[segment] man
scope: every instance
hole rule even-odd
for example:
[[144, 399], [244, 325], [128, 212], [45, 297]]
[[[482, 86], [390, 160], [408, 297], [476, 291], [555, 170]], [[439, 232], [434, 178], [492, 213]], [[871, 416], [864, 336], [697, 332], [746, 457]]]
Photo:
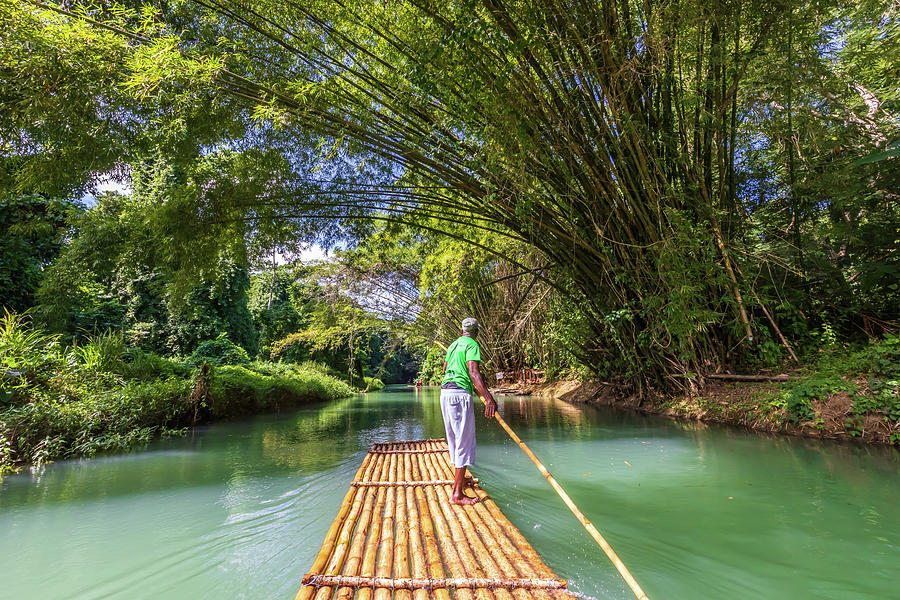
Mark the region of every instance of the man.
[[493, 418], [496, 408], [496, 402], [481, 377], [479, 367], [481, 361], [479, 344], [475, 341], [479, 327], [477, 320], [473, 318], [467, 318], [462, 321], [462, 335], [449, 346], [444, 363], [444, 376], [442, 380], [440, 399], [450, 456], [455, 468], [454, 484], [450, 499], [450, 504], [471, 505], [476, 503], [477, 499], [463, 494], [467, 468], [474, 464], [476, 442], [474, 416], [474, 395], [475, 390], [486, 399], [485, 418]]

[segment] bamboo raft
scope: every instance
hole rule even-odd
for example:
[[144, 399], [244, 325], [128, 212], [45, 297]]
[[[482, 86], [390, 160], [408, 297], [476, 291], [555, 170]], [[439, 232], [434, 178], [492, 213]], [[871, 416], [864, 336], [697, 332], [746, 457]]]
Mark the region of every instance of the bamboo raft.
[[569, 600], [566, 581], [558, 579], [523, 536], [473, 479], [469, 490], [480, 499], [474, 506], [462, 507], [448, 504], [453, 475], [445, 440], [435, 439], [374, 444], [364, 459], [311, 568], [294, 600], [451, 600]]

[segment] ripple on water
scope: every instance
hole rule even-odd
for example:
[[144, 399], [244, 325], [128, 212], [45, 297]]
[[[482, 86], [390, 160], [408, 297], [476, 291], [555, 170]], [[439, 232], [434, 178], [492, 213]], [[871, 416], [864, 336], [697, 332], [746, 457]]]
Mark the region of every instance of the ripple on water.
[[[147, 451], [100, 459], [57, 463], [30, 475], [6, 479], [0, 487], [0, 596], [14, 598], [218, 600], [292, 598], [301, 576], [312, 562], [366, 451], [373, 442], [443, 436], [437, 390], [404, 390], [308, 407], [293, 413], [214, 425], [185, 438], [154, 443]], [[896, 595], [896, 568], [900, 561], [900, 454], [888, 450], [765, 437], [730, 429], [699, 427], [601, 409], [530, 399], [503, 400], [503, 413], [609, 541], [651, 598], [756, 600], [760, 598], [889, 598]], [[521, 452], [500, 430], [478, 417], [478, 463], [475, 469], [488, 493], [581, 600], [626, 599], [633, 596], [610, 563]]]

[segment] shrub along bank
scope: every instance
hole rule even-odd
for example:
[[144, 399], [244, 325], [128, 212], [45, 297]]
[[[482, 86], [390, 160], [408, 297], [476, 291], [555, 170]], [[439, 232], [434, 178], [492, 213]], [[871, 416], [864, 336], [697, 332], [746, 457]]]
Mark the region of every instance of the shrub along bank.
[[0, 318], [0, 474], [11, 472], [28, 463], [39, 465], [53, 460], [126, 449], [161, 436], [180, 433], [193, 424], [261, 412], [284, 409], [309, 402], [330, 400], [352, 395], [354, 390], [313, 363], [301, 365], [243, 361], [239, 364], [202, 364], [198, 367], [125, 346], [120, 335], [101, 335], [74, 346], [63, 345], [59, 337], [31, 328], [22, 316], [7, 314]]
[[571, 402], [591, 402], [635, 409], [647, 413], [743, 426], [757, 430], [833, 439], [859, 439], [865, 442], [900, 445], [900, 336], [889, 336], [863, 347], [854, 349], [831, 345], [823, 348], [801, 368], [794, 370], [786, 382], [727, 383], [708, 380], [701, 393], [690, 396], [627, 397], [617, 393], [615, 387], [597, 382], [559, 382], [536, 386], [529, 391], [538, 395], [554, 396]]

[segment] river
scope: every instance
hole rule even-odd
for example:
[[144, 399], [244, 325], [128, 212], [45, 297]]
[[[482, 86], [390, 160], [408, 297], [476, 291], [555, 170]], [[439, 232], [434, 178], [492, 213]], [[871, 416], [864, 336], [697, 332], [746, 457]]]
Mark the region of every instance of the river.
[[[290, 600], [316, 553], [361, 460], [372, 442], [444, 436], [436, 388], [418, 391], [402, 387], [299, 410], [199, 428], [190, 437], [163, 440], [129, 454], [60, 462], [30, 473], [5, 478], [0, 486], [0, 597], [21, 600], [165, 599], [170, 600]], [[542, 399], [503, 398], [501, 413], [542, 460], [608, 540], [652, 599], [883, 599], [900, 597], [897, 580], [900, 564], [900, 452], [894, 449], [760, 435], [730, 428], [706, 426]], [[501, 508], [570, 588], [590, 598], [634, 598], [613, 567], [525, 456], [497, 425], [479, 417], [476, 475]]]

